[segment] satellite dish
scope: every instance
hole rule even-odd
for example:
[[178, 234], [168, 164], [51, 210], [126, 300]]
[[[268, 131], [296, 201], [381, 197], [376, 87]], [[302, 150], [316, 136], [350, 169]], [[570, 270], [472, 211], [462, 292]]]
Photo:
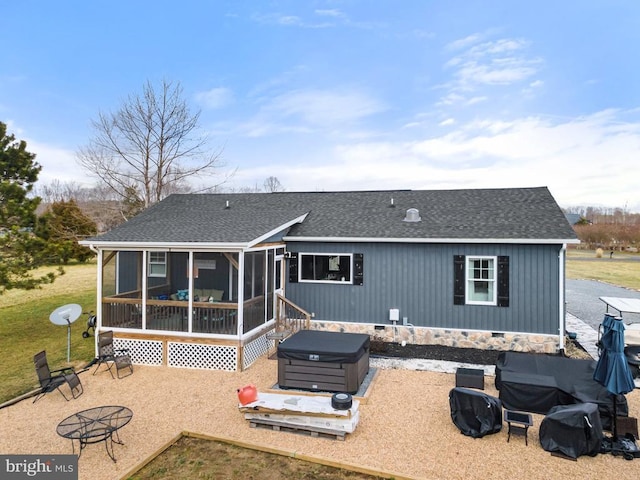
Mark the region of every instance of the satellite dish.
[[71, 328], [71, 324], [77, 320], [82, 313], [82, 307], [77, 304], [69, 304], [56, 308], [50, 315], [50, 320], [54, 325], [67, 326], [68, 330], [67, 349], [67, 363], [70, 363], [70, 346]]

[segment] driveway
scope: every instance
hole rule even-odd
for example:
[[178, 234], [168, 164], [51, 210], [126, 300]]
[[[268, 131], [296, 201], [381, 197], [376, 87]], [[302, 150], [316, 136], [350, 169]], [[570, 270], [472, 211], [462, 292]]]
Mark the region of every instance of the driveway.
[[[626, 288], [620, 287], [597, 281], [589, 280], [566, 280], [566, 307], [567, 311], [597, 330], [602, 320], [607, 306], [598, 298], [604, 296], [609, 297], [640, 298], [640, 292]], [[640, 315], [626, 314], [624, 314], [625, 321], [640, 322]]]

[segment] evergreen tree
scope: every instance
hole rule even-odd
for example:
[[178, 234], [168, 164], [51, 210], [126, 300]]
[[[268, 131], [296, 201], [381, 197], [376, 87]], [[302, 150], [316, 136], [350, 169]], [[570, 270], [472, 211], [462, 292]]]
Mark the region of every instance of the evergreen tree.
[[17, 288], [30, 289], [53, 281], [57, 274], [53, 273], [38, 276], [33, 274], [34, 269], [43, 265], [46, 259], [43, 254], [42, 243], [33, 233], [36, 220], [35, 211], [39, 203], [39, 197], [29, 197], [42, 167], [35, 162], [35, 155], [27, 151], [26, 141], [16, 141], [15, 135], [7, 135], [7, 125], [0, 121], [0, 295], [8, 289]]
[[93, 253], [89, 248], [79, 245], [78, 241], [87, 237], [95, 235], [97, 231], [96, 223], [86, 215], [82, 211], [74, 200], [65, 201], [63, 200], [52, 203], [45, 214], [40, 217], [35, 232], [38, 237], [44, 240], [45, 246], [44, 252], [51, 263], [61, 263], [66, 264], [73, 259], [84, 262], [93, 257]]

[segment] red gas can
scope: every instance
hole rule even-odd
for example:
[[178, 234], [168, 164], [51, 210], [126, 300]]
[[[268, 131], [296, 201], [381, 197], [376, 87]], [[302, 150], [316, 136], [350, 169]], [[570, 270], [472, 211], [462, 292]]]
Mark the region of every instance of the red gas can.
[[246, 405], [253, 402], [257, 400], [257, 388], [253, 385], [247, 385], [237, 390], [238, 398], [242, 405]]

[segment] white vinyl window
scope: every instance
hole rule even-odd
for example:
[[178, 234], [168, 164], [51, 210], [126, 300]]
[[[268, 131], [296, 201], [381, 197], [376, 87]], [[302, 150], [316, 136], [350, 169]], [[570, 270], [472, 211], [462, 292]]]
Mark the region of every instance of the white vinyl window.
[[167, 277], [167, 256], [166, 252], [150, 251], [148, 254], [148, 277]]
[[497, 305], [496, 266], [496, 257], [490, 256], [470, 256], [466, 258], [466, 304], [489, 305]]
[[306, 282], [341, 283], [352, 283], [352, 254], [312, 254], [300, 253], [299, 282]]

